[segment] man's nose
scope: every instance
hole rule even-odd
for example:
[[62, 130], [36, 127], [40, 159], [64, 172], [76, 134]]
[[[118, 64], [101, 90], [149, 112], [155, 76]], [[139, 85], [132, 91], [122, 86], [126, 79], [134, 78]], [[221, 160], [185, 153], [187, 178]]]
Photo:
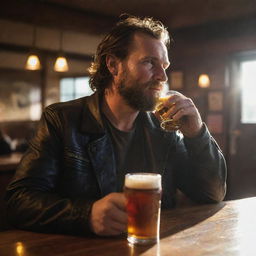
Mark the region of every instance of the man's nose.
[[162, 67], [160, 67], [156, 70], [155, 79], [162, 82], [167, 82], [168, 78], [166, 72], [166, 70]]

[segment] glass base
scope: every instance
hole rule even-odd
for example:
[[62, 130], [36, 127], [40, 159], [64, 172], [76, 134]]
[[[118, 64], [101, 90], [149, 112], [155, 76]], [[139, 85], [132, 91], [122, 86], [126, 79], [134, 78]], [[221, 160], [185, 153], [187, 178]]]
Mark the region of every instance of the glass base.
[[175, 121], [172, 119], [165, 119], [167, 120], [163, 120], [160, 124], [161, 128], [167, 131], [173, 131], [178, 130], [181, 126], [181, 121], [179, 120], [180, 121]]
[[158, 239], [156, 238], [139, 238], [132, 236], [128, 236], [127, 239], [130, 244], [137, 245], [145, 245], [154, 244], [158, 242]]

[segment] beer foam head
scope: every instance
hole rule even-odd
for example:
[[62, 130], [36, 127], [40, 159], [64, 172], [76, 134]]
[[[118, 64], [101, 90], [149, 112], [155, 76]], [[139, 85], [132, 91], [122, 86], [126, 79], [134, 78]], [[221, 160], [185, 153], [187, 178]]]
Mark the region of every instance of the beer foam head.
[[127, 174], [125, 177], [125, 187], [129, 188], [138, 189], [156, 189], [161, 188], [161, 176], [160, 174], [146, 173], [136, 173], [134, 174]]

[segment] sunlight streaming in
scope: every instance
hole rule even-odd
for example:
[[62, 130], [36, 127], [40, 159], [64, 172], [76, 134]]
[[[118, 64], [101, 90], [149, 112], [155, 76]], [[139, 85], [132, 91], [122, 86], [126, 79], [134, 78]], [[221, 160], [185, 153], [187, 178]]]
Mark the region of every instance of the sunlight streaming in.
[[237, 233], [237, 237], [239, 241], [239, 247], [238, 249], [241, 253], [241, 255], [255, 255], [255, 228], [254, 230], [256, 220], [255, 218], [256, 204], [251, 204], [250, 201], [245, 200], [241, 202], [238, 208], [238, 214]]
[[241, 122], [244, 123], [256, 123], [256, 102], [255, 98], [256, 90], [256, 61], [247, 61], [241, 63], [241, 86], [242, 84], [241, 93]]

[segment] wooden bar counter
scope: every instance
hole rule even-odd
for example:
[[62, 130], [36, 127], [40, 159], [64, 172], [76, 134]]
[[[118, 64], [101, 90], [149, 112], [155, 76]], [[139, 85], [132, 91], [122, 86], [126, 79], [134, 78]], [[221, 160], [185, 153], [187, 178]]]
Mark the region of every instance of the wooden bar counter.
[[256, 197], [244, 199], [224, 202], [213, 205], [205, 205], [176, 209], [162, 212], [161, 223], [161, 238], [158, 244], [150, 246], [130, 246], [127, 242], [125, 236], [108, 238], [96, 237], [81, 237], [52, 234], [43, 234], [17, 230], [13, 230], [5, 231], [0, 233], [0, 255], [7, 256], [48, 256], [52, 255], [73, 256], [105, 256], [133, 256], [137, 255], [160, 256], [209, 256], [256, 256]]

